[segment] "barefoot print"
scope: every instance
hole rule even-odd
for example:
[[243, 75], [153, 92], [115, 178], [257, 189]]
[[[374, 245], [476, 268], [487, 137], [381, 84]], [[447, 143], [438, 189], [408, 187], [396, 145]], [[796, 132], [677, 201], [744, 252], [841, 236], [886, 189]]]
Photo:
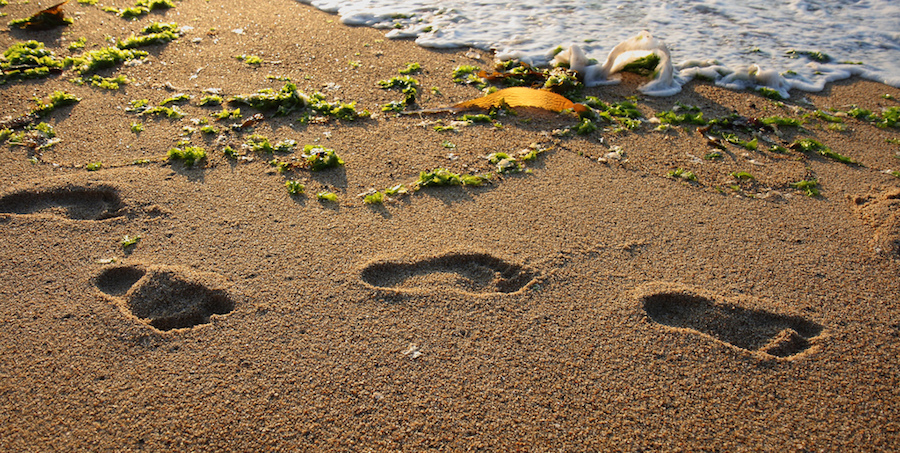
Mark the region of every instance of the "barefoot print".
[[810, 321], [797, 317], [784, 316], [727, 304], [718, 304], [709, 299], [684, 292], [657, 292], [642, 298], [643, 307], [649, 317], [657, 323], [671, 327], [689, 329], [708, 335], [718, 340], [745, 350], [761, 352], [778, 357], [791, 357], [811, 347], [810, 340], [822, 333], [823, 327]]
[[124, 310], [152, 327], [163, 331], [193, 327], [199, 325], [209, 323], [211, 315], [223, 315], [231, 312], [235, 305], [234, 300], [222, 286], [222, 278], [213, 274], [198, 275], [191, 271], [166, 267], [153, 267], [145, 269], [139, 266], [120, 266], [105, 270], [94, 280], [95, 286], [103, 292], [117, 299]]
[[10, 194], [0, 198], [0, 213], [19, 215], [33, 215], [54, 217], [75, 220], [100, 220], [120, 216], [123, 205], [118, 194], [114, 189], [108, 188], [67, 187], [57, 189], [41, 191], [26, 191]]
[[468, 293], [512, 293], [520, 290], [534, 280], [536, 274], [519, 265], [509, 263], [487, 254], [449, 254], [425, 260], [413, 262], [384, 262], [371, 264], [362, 271], [361, 278], [367, 283], [376, 287], [403, 290], [423, 289], [428, 290], [443, 289], [460, 291]]

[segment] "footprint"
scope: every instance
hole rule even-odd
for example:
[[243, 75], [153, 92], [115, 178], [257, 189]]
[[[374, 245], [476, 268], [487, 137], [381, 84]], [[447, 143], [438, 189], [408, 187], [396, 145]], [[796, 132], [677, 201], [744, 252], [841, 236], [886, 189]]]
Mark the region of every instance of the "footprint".
[[468, 293], [512, 293], [518, 291], [534, 280], [536, 274], [519, 265], [511, 264], [487, 254], [450, 254], [410, 263], [386, 262], [370, 264], [361, 273], [362, 280], [375, 287], [408, 290], [422, 289], [432, 291], [438, 289], [462, 291]]
[[802, 318], [778, 315], [763, 311], [754, 310], [726, 304], [718, 304], [706, 298], [679, 291], [655, 293], [642, 297], [643, 308], [653, 321], [667, 326], [694, 330], [744, 350], [761, 352], [778, 357], [791, 357], [811, 347], [810, 341], [822, 332], [822, 326]]
[[10, 194], [0, 198], [0, 213], [23, 215], [39, 215], [78, 220], [100, 220], [120, 216], [123, 204], [118, 194], [113, 188], [66, 187], [57, 189], [38, 191], [26, 191]]
[[882, 192], [874, 192], [864, 196], [857, 196], [852, 199], [852, 203], [859, 217], [876, 231], [871, 241], [874, 249], [878, 254], [900, 260], [900, 188], [893, 188]]
[[123, 310], [155, 328], [164, 331], [175, 329], [188, 328], [208, 323], [211, 315], [223, 315], [233, 311], [235, 304], [234, 299], [225, 288], [224, 279], [215, 274], [202, 274], [177, 268], [165, 267], [152, 267], [145, 269], [139, 266], [121, 266], [108, 269], [95, 278], [94, 283], [98, 289], [120, 301]]

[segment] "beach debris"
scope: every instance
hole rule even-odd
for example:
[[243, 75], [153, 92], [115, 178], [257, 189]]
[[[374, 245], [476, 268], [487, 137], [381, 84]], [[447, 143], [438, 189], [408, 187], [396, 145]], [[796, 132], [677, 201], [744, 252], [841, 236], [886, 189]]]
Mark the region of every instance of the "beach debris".
[[27, 18], [10, 21], [9, 25], [17, 27], [24, 30], [35, 31], [48, 30], [62, 26], [67, 26], [73, 23], [73, 19], [65, 17], [61, 7], [69, 1], [66, 0], [58, 4], [45, 9]]
[[495, 108], [533, 107], [558, 112], [570, 110], [577, 113], [585, 113], [589, 111], [588, 107], [583, 104], [573, 102], [563, 96], [547, 90], [522, 87], [512, 87], [497, 91], [482, 97], [462, 102], [449, 107], [406, 112], [406, 114], [423, 113], [458, 112], [477, 109], [487, 110]]
[[411, 359], [416, 359], [420, 357], [422, 353], [418, 345], [414, 343], [412, 343], [401, 353]]
[[141, 235], [132, 236], [128, 235], [124, 235], [120, 243], [121, 247], [125, 250], [128, 251], [137, 245], [137, 243], [141, 241]]

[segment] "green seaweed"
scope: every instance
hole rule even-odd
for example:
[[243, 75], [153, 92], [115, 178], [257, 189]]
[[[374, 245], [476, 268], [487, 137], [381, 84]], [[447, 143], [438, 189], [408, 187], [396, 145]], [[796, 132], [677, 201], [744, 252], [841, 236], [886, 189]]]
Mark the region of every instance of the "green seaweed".
[[48, 96], [48, 101], [44, 102], [40, 100], [37, 100], [37, 105], [30, 111], [40, 117], [45, 116], [57, 109], [63, 107], [73, 105], [81, 101], [81, 99], [70, 93], [63, 91], [55, 91]]
[[807, 196], [811, 197], [818, 196], [821, 192], [817, 189], [818, 184], [817, 180], [813, 179], [811, 180], [802, 180], [791, 184], [791, 186], [800, 190], [804, 191]]
[[805, 51], [791, 50], [786, 53], [795, 58], [798, 56], [803, 56], [813, 61], [823, 63], [831, 62], [832, 58], [828, 55], [820, 51]]
[[404, 95], [406, 104], [414, 104], [418, 92], [419, 82], [415, 78], [405, 75], [386, 80], [379, 81], [378, 84], [382, 89], [399, 89], [402, 93]]
[[139, 122], [133, 122], [130, 124], [130, 128], [131, 132], [135, 133], [139, 133], [143, 131], [144, 130], [143, 125]]
[[766, 98], [774, 100], [784, 100], [785, 98], [779, 91], [766, 87], [757, 87], [756, 90], [761, 95]]
[[294, 196], [303, 194], [305, 191], [305, 186], [299, 181], [294, 180], [290, 180], [285, 182], [285, 186], [287, 191], [290, 195], [294, 195]]
[[181, 111], [177, 106], [173, 107], [158, 106], [156, 107], [147, 108], [140, 113], [140, 115], [149, 115], [164, 116], [170, 119], [179, 119], [185, 116], [184, 112]]
[[706, 125], [707, 121], [703, 117], [703, 112], [690, 112], [690, 111], [680, 114], [673, 111], [664, 111], [657, 113], [657, 116], [663, 124], [683, 124], [683, 123], [699, 125]]
[[311, 171], [318, 171], [344, 165], [345, 162], [335, 153], [333, 149], [328, 149], [320, 146], [306, 145], [303, 150], [302, 157], [304, 157]]
[[215, 95], [208, 95], [201, 98], [198, 104], [199, 106], [203, 106], [220, 105], [225, 101], [221, 96]]
[[171, 161], [182, 161], [184, 165], [189, 167], [206, 158], [206, 152], [203, 148], [195, 146], [186, 146], [182, 148], [174, 147], [167, 152], [167, 158]]
[[260, 65], [264, 62], [262, 58], [258, 56], [254, 55], [249, 55], [243, 54], [235, 56], [236, 59], [250, 65]]
[[90, 163], [84, 166], [87, 171], [96, 171], [101, 170], [103, 166], [102, 162], [93, 162], [95, 163]]
[[338, 202], [338, 197], [335, 193], [326, 191], [322, 191], [317, 193], [317, 200], [325, 202], [325, 201], [332, 202]]
[[77, 40], [70, 43], [66, 48], [70, 51], [74, 51], [82, 49], [85, 47], [87, 41], [86, 38], [82, 37]]
[[667, 177], [672, 178], [678, 178], [683, 179], [688, 181], [697, 182], [698, 180], [697, 176], [692, 172], [681, 168], [677, 168], [667, 173]]
[[139, 235], [134, 236], [124, 235], [120, 243], [121, 247], [126, 250], [130, 249], [137, 245], [137, 243], [141, 241], [141, 236]]
[[455, 68], [452, 73], [452, 80], [457, 83], [464, 83], [472, 81], [471, 77], [481, 69], [475, 66], [469, 65], [460, 65]]
[[900, 126], [900, 107], [895, 106], [885, 109], [882, 113], [881, 119], [876, 126], [883, 128], [892, 127], [896, 127]]
[[466, 114], [458, 118], [459, 121], [464, 121], [472, 123], [491, 123], [493, 120], [490, 115], [482, 114]]
[[408, 63], [406, 68], [398, 70], [401, 75], [408, 75], [417, 73], [421, 71], [421, 65], [416, 62]]
[[878, 118], [871, 110], [859, 108], [855, 106], [846, 112], [848, 115], [857, 119], [864, 121], [872, 122], [877, 121]]
[[791, 148], [805, 153], [814, 152], [823, 156], [843, 163], [853, 165], [860, 165], [860, 163], [833, 151], [828, 147], [814, 139], [810, 138], [805, 138], [796, 140], [788, 146]]
[[373, 205], [378, 204], [382, 204], [384, 200], [384, 194], [378, 191], [370, 194], [365, 195], [363, 200], [365, 204]]
[[186, 94], [177, 94], [177, 95], [167, 98], [160, 102], [160, 105], [163, 106], [170, 104], [183, 104], [190, 100], [190, 96]]
[[51, 73], [60, 72], [66, 65], [66, 60], [59, 60], [51, 50], [45, 48], [44, 44], [33, 40], [12, 44], [0, 58], [0, 72], [2, 72], [1, 84], [17, 80], [48, 77]]
[[199, 129], [201, 133], [209, 135], [218, 134], [219, 130], [215, 127], [210, 125], [204, 125], [199, 128]]
[[574, 128], [575, 132], [579, 135], [586, 135], [591, 133], [597, 130], [597, 126], [588, 118], [582, 118], [581, 123]]
[[730, 175], [735, 178], [739, 180], [754, 180], [755, 178], [753, 175], [747, 172], [742, 171], [738, 171], [736, 172], [732, 172]]
[[228, 110], [227, 108], [223, 108], [221, 112], [214, 113], [210, 113], [210, 116], [218, 120], [229, 119], [229, 118], [233, 119], [237, 119], [242, 118], [241, 111], [240, 109]]
[[425, 171], [420, 172], [419, 179], [413, 183], [415, 189], [426, 187], [461, 185], [462, 181], [459, 174], [454, 173], [444, 168], [437, 168], [429, 172]]
[[244, 104], [262, 110], [275, 110], [275, 116], [284, 116], [293, 112], [306, 106], [308, 99], [305, 95], [298, 91], [296, 86], [292, 83], [286, 83], [279, 92], [271, 89], [263, 89], [254, 94], [233, 96], [228, 101], [232, 103]]
[[91, 51], [75, 57], [69, 57], [64, 60], [67, 66], [71, 65], [76, 73], [82, 74], [113, 67], [123, 62], [147, 56], [148, 52], [130, 49], [121, 49], [117, 47], [108, 47]]
[[643, 57], [639, 58], [626, 65], [622, 68], [622, 72], [630, 72], [645, 76], [650, 76], [655, 73], [657, 67], [658, 67], [660, 60], [659, 56], [653, 53]]
[[763, 124], [770, 125], [782, 126], [797, 127], [801, 127], [803, 123], [802, 121], [798, 119], [778, 116], [772, 116], [768, 117], [762, 118], [760, 120]]

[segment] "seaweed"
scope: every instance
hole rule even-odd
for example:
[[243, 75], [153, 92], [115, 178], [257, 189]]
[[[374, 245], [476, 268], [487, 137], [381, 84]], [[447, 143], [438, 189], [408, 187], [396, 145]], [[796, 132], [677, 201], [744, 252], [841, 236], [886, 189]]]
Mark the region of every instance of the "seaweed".
[[74, 51], [79, 50], [84, 48], [86, 44], [86, 38], [82, 37], [77, 40], [70, 43], [66, 48], [70, 51]]
[[324, 191], [317, 193], [317, 200], [325, 202], [325, 201], [332, 202], [338, 202], [338, 198], [336, 194], [332, 192]]
[[880, 121], [878, 122], [877, 126], [882, 128], [893, 127], [898, 127], [900, 124], [900, 107], [893, 106], [886, 109], [882, 112], [882, 116]]
[[855, 106], [846, 112], [850, 116], [863, 121], [872, 122], [877, 121], [878, 117], [874, 115], [872, 111], [867, 109], [862, 109]]
[[415, 190], [425, 187], [461, 185], [462, 181], [459, 174], [454, 173], [444, 168], [437, 168], [429, 172], [425, 171], [420, 172], [419, 179], [412, 184]]
[[697, 176], [692, 172], [681, 168], [677, 168], [667, 173], [667, 177], [672, 178], [678, 178], [683, 179], [688, 181], [697, 182], [698, 180]]
[[228, 110], [227, 108], [223, 108], [221, 112], [214, 113], [210, 113], [210, 116], [214, 118], [218, 121], [218, 120], [229, 119], [229, 118], [233, 119], [237, 119], [242, 118], [240, 109]]
[[821, 192], [817, 189], [818, 184], [817, 180], [813, 179], [811, 180], [802, 180], [791, 184], [791, 186], [800, 190], [804, 191], [807, 196], [811, 197], [818, 196]]
[[481, 71], [479, 67], [468, 65], [460, 65], [455, 68], [452, 73], [452, 80], [457, 83], [462, 83], [473, 82], [472, 77], [476, 72]]
[[184, 148], [172, 147], [167, 153], [167, 158], [171, 161], [179, 160], [183, 162], [185, 166], [193, 166], [198, 162], [206, 158], [206, 151], [202, 148], [194, 146], [185, 146]]
[[48, 103], [37, 99], [37, 105], [30, 111], [39, 117], [45, 116], [57, 109], [63, 107], [73, 105], [81, 101], [81, 99], [65, 91], [55, 91], [48, 96]]
[[597, 130], [597, 126], [588, 118], [582, 118], [581, 123], [574, 128], [575, 132], [579, 135], [586, 135], [591, 133]]
[[814, 152], [823, 156], [843, 163], [853, 165], [861, 165], [860, 163], [833, 151], [828, 147], [814, 139], [810, 138], [805, 138], [796, 140], [788, 146], [791, 148], [805, 153]]
[[471, 123], [491, 123], [493, 118], [489, 115], [483, 114], [466, 114], [458, 118], [459, 121], [465, 121]]
[[285, 182], [285, 186], [287, 191], [290, 195], [294, 195], [294, 196], [303, 194], [305, 191], [305, 186], [301, 182], [294, 180], [290, 180]]
[[365, 204], [373, 205], [376, 204], [382, 204], [384, 200], [384, 194], [378, 191], [373, 192], [375, 193], [366, 194], [363, 200]]
[[780, 92], [771, 88], [765, 87], [759, 87], [755, 90], [760, 93], [763, 97], [774, 100], [785, 100], [784, 96], [782, 96]]
[[285, 116], [293, 112], [306, 106], [308, 98], [297, 90], [296, 84], [291, 83], [286, 83], [280, 91], [276, 92], [271, 89], [263, 89], [254, 94], [246, 95], [237, 95], [230, 98], [227, 102], [247, 105], [262, 110], [275, 110], [275, 116]]
[[832, 59], [829, 55], [824, 53], [820, 51], [805, 51], [791, 50], [786, 53], [795, 59], [798, 56], [803, 56], [813, 61], [821, 63], [826, 63], [831, 61]]
[[95, 163], [90, 163], [84, 166], [87, 171], [97, 171], [101, 169], [103, 165], [102, 162], [93, 162]]
[[0, 58], [0, 71], [2, 71], [2, 78], [0, 78], [0, 84], [4, 84], [10, 81], [46, 77], [52, 73], [60, 73], [66, 65], [66, 61], [57, 59], [53, 52], [45, 48], [44, 44], [33, 40], [12, 44]]
[[386, 80], [379, 81], [378, 84], [382, 89], [399, 89], [405, 97], [405, 101], [407, 105], [415, 103], [415, 99], [418, 91], [419, 83], [415, 78], [405, 75]]
[[120, 242], [121, 247], [126, 250], [134, 247], [141, 239], [141, 235], [133, 236], [125, 235]]
[[623, 72], [630, 72], [645, 76], [653, 76], [655, 73], [660, 61], [659, 56], [654, 53], [652, 53], [644, 57], [639, 58], [625, 65], [622, 69]]
[[177, 39], [179, 35], [175, 31], [166, 30], [160, 32], [139, 36], [132, 36], [122, 41], [117, 42], [116, 47], [123, 49], [132, 49], [151, 45], [164, 44]]
[[742, 171], [738, 171], [736, 172], [732, 172], [730, 175], [735, 178], [739, 180], [752, 180], [756, 179], [753, 175], [747, 172]]
[[10, 21], [9, 26], [31, 31], [37, 31], [48, 30], [62, 26], [67, 26], [73, 23], [73, 19], [65, 17], [64, 13], [61, 8], [69, 0], [66, 0], [58, 4], [42, 10], [27, 18]]
[[148, 115], [165, 116], [170, 119], [179, 119], [185, 116], [184, 112], [181, 111], [177, 106], [173, 107], [158, 106], [156, 107], [147, 108], [140, 113], [140, 115]]
[[144, 129], [142, 123], [138, 122], [133, 122], [130, 124], [130, 128], [131, 132], [135, 133], [139, 133], [143, 131]]
[[201, 98], [198, 104], [200, 106], [221, 105], [224, 101], [223, 97], [216, 95], [208, 95]]
[[330, 168], [344, 165], [345, 162], [335, 153], [333, 149], [329, 149], [319, 146], [305, 145], [303, 150], [302, 157], [304, 157], [311, 171], [318, 171]]
[[147, 56], [148, 52], [130, 49], [121, 49], [117, 47], [108, 47], [88, 52], [79, 56], [66, 58], [64, 63], [68, 66], [71, 65], [76, 73], [82, 74], [112, 67], [123, 62]]
[[693, 113], [689, 111], [682, 114], [678, 114], [674, 111], [664, 111], [657, 113], [657, 116], [663, 124], [680, 124], [685, 123], [699, 125], [706, 125], [707, 121], [703, 119], [703, 112], [697, 112]]
[[406, 75], [415, 74], [421, 72], [421, 65], [416, 62], [408, 63], [406, 68], [398, 70], [401, 75]]
[[160, 105], [163, 106], [170, 104], [183, 104], [190, 100], [190, 96], [186, 94], [177, 94], [173, 96], [168, 98], [167, 98], [160, 102]]
[[762, 124], [769, 125], [784, 126], [797, 127], [801, 127], [803, 123], [801, 120], [797, 119], [778, 116], [772, 116], [763, 118], [759, 120]]
[[262, 58], [258, 56], [243, 54], [235, 56], [236, 59], [250, 65], [260, 65], [264, 62]]

